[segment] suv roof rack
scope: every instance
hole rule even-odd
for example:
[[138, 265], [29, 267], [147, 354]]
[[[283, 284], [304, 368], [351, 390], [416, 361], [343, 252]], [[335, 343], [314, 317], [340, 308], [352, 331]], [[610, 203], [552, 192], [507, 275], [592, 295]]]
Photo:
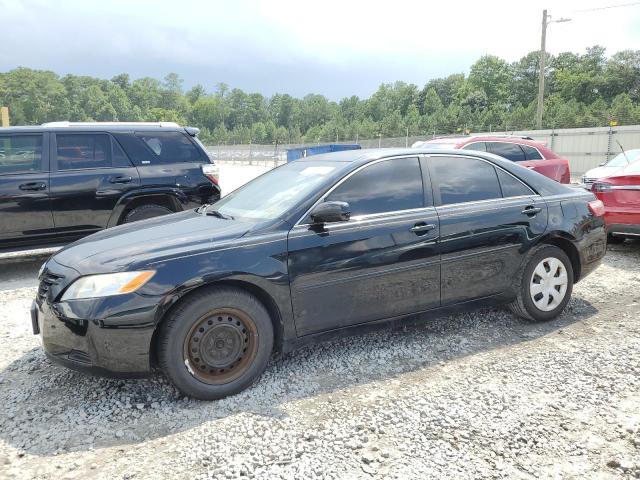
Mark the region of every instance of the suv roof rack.
[[148, 126], [171, 127], [179, 127], [181, 126], [174, 122], [81, 122], [59, 121], [55, 121], [53, 122], [47, 122], [40, 125], [44, 127], [71, 127], [94, 126]]

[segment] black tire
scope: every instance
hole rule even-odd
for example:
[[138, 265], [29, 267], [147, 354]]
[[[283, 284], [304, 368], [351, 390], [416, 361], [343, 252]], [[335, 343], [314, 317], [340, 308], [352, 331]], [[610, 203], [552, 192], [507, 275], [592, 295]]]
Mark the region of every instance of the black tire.
[[165, 207], [153, 204], [147, 204], [136, 207], [127, 213], [122, 223], [131, 223], [137, 221], [143, 220], [173, 213], [173, 211]]
[[[572, 293], [574, 276], [572, 265], [570, 260], [563, 250], [558, 247], [551, 245], [540, 245], [530, 252], [528, 259], [524, 262], [520, 270], [516, 275], [514, 287], [516, 291], [516, 298], [509, 306], [513, 313], [526, 320], [534, 322], [540, 322], [552, 320], [558, 316], [566, 306], [570, 299]], [[566, 274], [567, 280], [564, 296], [557, 306], [547, 311], [541, 309], [536, 306], [530, 292], [531, 284], [533, 280], [534, 272], [541, 262], [549, 258], [556, 259], [561, 262]], [[538, 293], [538, 301], [543, 302], [544, 293]], [[549, 302], [550, 307], [552, 302]]]
[[607, 243], [609, 244], [616, 245], [624, 243], [627, 237], [609, 234], [607, 236]]
[[158, 348], [158, 359], [161, 368], [173, 384], [186, 395], [203, 400], [214, 400], [238, 393], [252, 385], [261, 375], [266, 367], [273, 348], [274, 337], [271, 319], [263, 304], [254, 296], [243, 290], [230, 287], [212, 287], [195, 292], [186, 298], [172, 310], [161, 326]]

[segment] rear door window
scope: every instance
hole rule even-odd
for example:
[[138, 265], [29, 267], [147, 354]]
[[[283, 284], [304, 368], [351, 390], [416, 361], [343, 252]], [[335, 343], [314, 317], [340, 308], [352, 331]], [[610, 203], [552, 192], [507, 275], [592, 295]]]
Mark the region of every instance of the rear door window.
[[111, 144], [111, 138], [105, 134], [56, 134], [57, 152], [57, 166], [58, 170], [90, 169], [112, 167]]
[[2, 135], [0, 138], [0, 175], [5, 174], [23, 173], [38, 172], [42, 170], [42, 135]]
[[188, 136], [179, 132], [139, 132], [135, 135], [141, 139], [145, 146], [152, 154], [152, 160], [141, 162], [145, 164], [149, 163], [162, 164], [190, 162], [201, 162], [206, 161]]
[[439, 191], [441, 204], [443, 205], [493, 199], [502, 197], [502, 193], [495, 168], [490, 164], [482, 160], [462, 157], [430, 157], [429, 161], [434, 187]]
[[527, 145], [520, 145], [524, 152], [527, 160], [542, 160], [543, 158], [539, 151], [535, 148]]
[[520, 145], [512, 143], [500, 142], [488, 142], [488, 150], [492, 153], [500, 156], [506, 159], [516, 162], [522, 161], [526, 160], [525, 154]]
[[407, 210], [424, 207], [424, 196], [421, 169], [417, 158], [402, 158], [381, 161], [367, 166], [354, 174], [333, 190], [327, 197], [326, 201], [343, 201], [349, 203], [352, 216]]

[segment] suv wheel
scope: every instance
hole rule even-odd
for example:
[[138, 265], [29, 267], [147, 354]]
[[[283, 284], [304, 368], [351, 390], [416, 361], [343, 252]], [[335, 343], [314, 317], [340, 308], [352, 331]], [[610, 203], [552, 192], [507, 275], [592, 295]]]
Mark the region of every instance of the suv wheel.
[[169, 214], [174, 212], [168, 208], [157, 205], [151, 204], [136, 207], [129, 212], [128, 212], [124, 219], [122, 223], [129, 223]]
[[185, 394], [203, 400], [213, 400], [237, 393], [247, 388], [257, 380], [266, 367], [273, 348], [273, 327], [267, 310], [254, 296], [240, 289], [222, 287], [207, 289], [189, 296], [170, 313], [169, 317], [162, 325], [159, 340], [158, 358], [162, 369], [176, 387]]
[[535, 249], [516, 277], [516, 299], [510, 306], [511, 310], [517, 315], [527, 320], [536, 322], [552, 320], [560, 314], [570, 299], [573, 286], [573, 271], [571, 263], [564, 251], [553, 245], [542, 245]]

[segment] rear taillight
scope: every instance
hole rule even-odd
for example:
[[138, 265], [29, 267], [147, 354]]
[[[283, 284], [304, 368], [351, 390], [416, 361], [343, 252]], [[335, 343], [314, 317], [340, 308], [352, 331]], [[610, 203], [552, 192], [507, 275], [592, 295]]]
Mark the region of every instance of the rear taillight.
[[588, 203], [588, 207], [590, 211], [594, 216], [599, 217], [603, 216], [605, 213], [605, 207], [602, 201], [600, 200], [594, 200], [589, 202]]
[[202, 173], [215, 185], [219, 185], [219, 170], [217, 165], [213, 164], [202, 164], [201, 167]]

